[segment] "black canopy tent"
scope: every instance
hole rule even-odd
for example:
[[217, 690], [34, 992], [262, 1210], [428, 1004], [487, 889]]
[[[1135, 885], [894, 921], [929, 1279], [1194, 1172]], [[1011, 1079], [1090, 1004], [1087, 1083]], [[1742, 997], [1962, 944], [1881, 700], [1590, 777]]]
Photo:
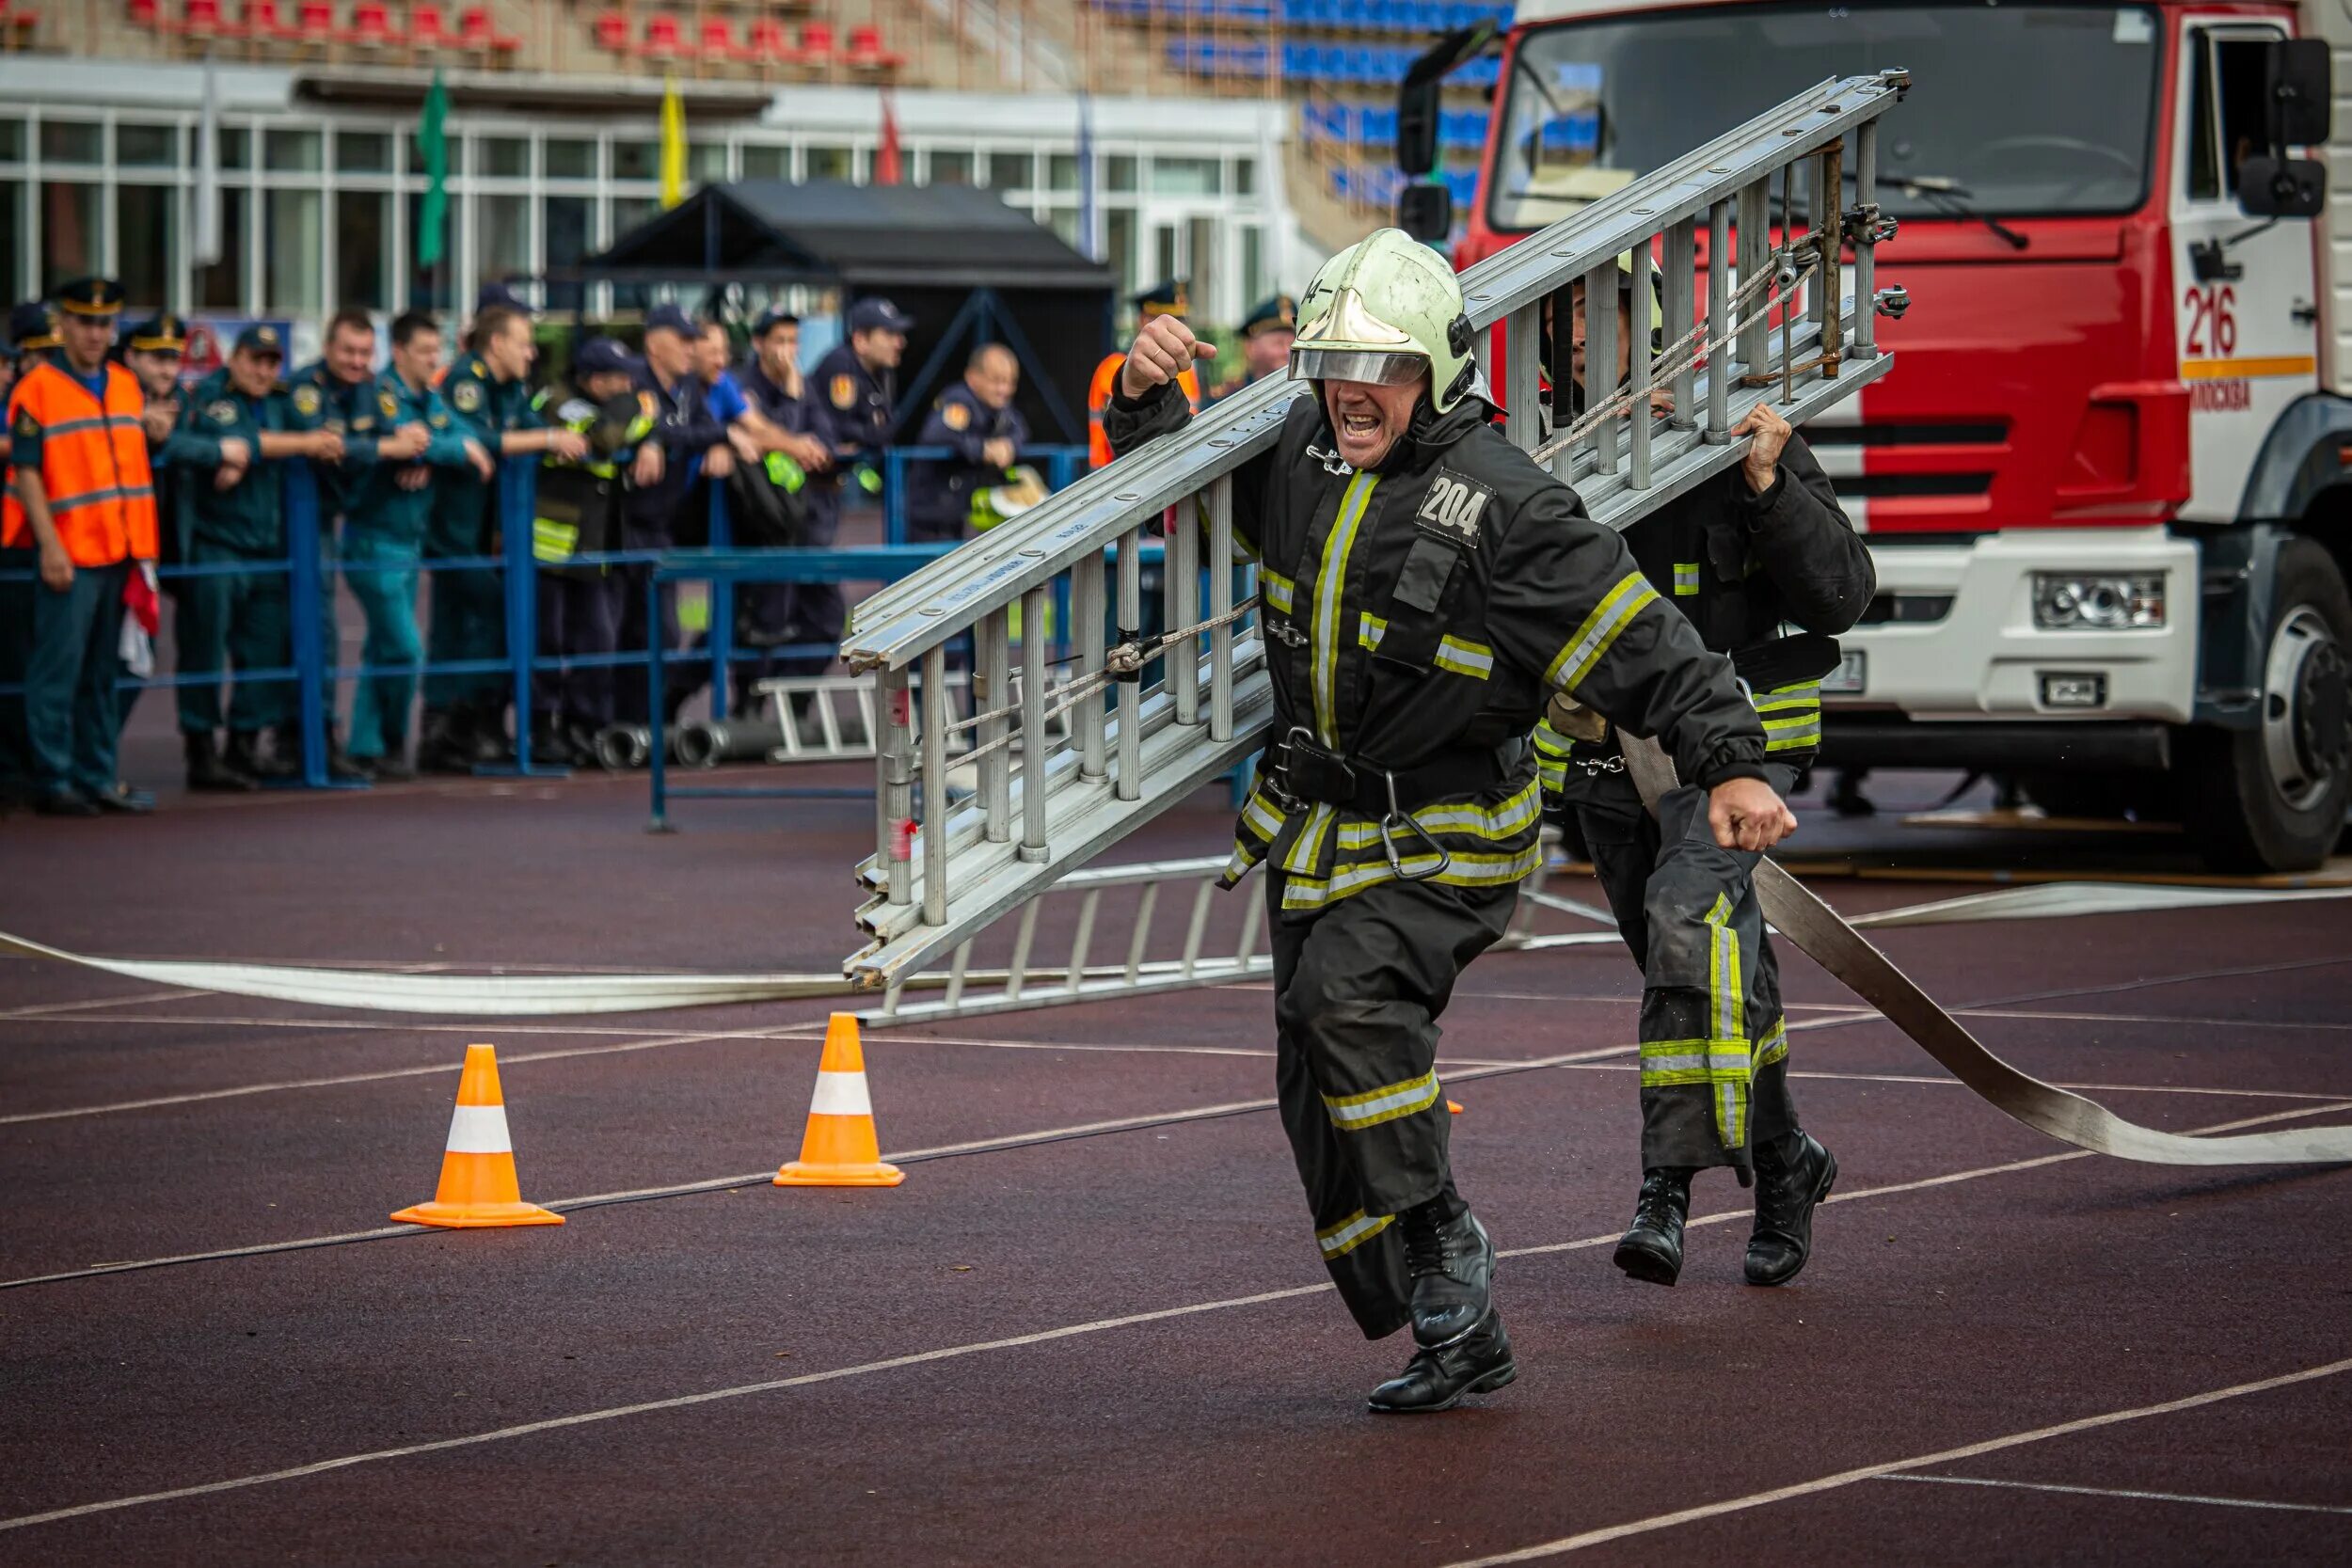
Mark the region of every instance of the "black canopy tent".
[[916, 319], [899, 377], [898, 436], [911, 440], [937, 390], [958, 374], [970, 349], [984, 341], [1004, 341], [1023, 362], [1020, 406], [1040, 439], [1086, 440], [1086, 391], [1096, 365], [1109, 349], [1115, 278], [1107, 265], [1090, 261], [1044, 228], [983, 190], [956, 185], [888, 186], [756, 180], [702, 186], [676, 207], [649, 219], [577, 270], [576, 277], [627, 283], [798, 283], [838, 289], [844, 309], [860, 297], [883, 294]]

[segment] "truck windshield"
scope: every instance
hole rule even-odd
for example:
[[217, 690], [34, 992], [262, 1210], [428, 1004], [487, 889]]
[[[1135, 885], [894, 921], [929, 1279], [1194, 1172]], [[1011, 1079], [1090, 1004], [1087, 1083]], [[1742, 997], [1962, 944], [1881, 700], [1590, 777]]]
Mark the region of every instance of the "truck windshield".
[[1551, 223], [1824, 79], [1915, 67], [1916, 85], [1882, 124], [1879, 201], [1896, 214], [1947, 214], [1955, 198], [1992, 215], [2122, 213], [2137, 209], [2146, 194], [2161, 45], [2155, 11], [2143, 8], [1987, 4], [1969, 5], [1716, 6], [1667, 9], [1537, 28], [1521, 40], [1508, 82], [1503, 143], [1495, 165], [1486, 215], [1497, 232], [1525, 231]]

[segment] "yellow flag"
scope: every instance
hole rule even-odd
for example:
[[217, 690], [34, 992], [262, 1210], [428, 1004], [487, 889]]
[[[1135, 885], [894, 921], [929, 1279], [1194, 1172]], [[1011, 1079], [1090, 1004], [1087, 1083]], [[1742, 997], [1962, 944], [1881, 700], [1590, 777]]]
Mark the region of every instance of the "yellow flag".
[[660, 206], [665, 210], [675, 207], [682, 201], [685, 192], [687, 166], [687, 150], [684, 109], [674, 77], [665, 78], [665, 88], [660, 110]]

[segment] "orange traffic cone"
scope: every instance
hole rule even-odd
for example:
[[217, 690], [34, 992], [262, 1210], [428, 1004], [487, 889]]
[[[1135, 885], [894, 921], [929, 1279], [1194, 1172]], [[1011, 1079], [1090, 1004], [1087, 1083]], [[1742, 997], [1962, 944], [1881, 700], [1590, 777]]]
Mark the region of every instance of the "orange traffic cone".
[[894, 1186], [905, 1180], [903, 1170], [882, 1162], [865, 1074], [857, 1021], [853, 1015], [836, 1012], [831, 1016], [800, 1158], [780, 1168], [773, 1184], [821, 1186]]
[[469, 1045], [435, 1199], [391, 1214], [393, 1221], [448, 1227], [481, 1227], [564, 1224], [564, 1216], [521, 1200], [493, 1048], [487, 1044]]
[[1465, 1108], [1460, 1102], [1448, 1099], [1446, 1102], [1449, 1113], [1453, 1115], [1460, 1115], [1464, 1113]]

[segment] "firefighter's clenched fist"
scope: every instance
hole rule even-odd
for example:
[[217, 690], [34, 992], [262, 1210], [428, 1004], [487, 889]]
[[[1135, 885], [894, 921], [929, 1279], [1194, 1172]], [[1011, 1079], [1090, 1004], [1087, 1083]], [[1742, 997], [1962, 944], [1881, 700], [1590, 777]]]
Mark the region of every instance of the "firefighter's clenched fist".
[[1180, 318], [1166, 314], [1147, 321], [1129, 349], [1120, 373], [1121, 392], [1131, 400], [1140, 399], [1153, 387], [1173, 381], [1196, 360], [1215, 357], [1215, 346], [1199, 341]]

